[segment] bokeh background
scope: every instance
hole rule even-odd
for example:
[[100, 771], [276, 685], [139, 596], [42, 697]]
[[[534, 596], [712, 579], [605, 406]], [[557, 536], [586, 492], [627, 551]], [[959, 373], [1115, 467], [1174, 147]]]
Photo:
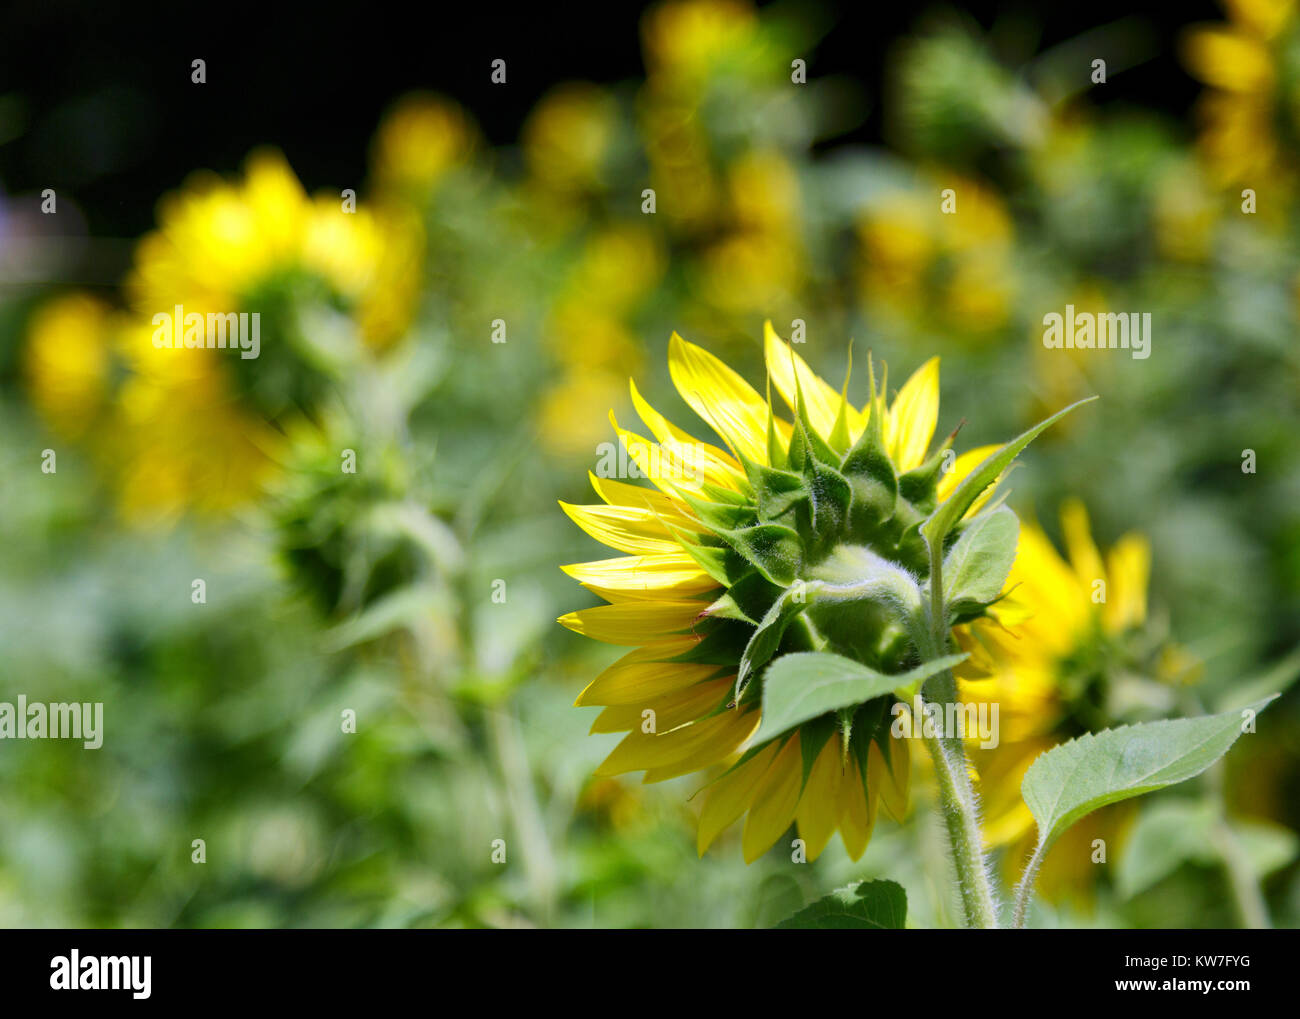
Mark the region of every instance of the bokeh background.
[[[941, 434], [963, 421], [964, 446], [1002, 440], [1074, 398], [1103, 397], [1040, 440], [1013, 476], [1011, 504], [1065, 551], [1060, 508], [1078, 498], [1100, 548], [1143, 541], [1152, 562], [1140, 618], [1069, 634], [1046, 741], [1129, 720], [1215, 710], [1288, 685], [1300, 669], [1300, 355], [1300, 10], [1285, 0], [1161, 8], [1114, 4], [878, 10], [732, 0], [672, 0], [640, 10], [433, 13], [252, 10], [186, 21], [172, 9], [12, 5], [0, 41], [0, 700], [104, 702], [103, 749], [56, 741], [0, 741], [0, 922], [7, 926], [767, 926], [847, 880], [888, 875], [906, 886], [913, 925], [951, 924], [943, 855], [923, 772], [905, 816], [880, 822], [865, 858], [851, 863], [837, 840], [814, 864], [793, 864], [785, 842], [745, 867], [734, 830], [701, 860], [695, 852], [696, 777], [649, 785], [592, 774], [618, 737], [587, 734], [596, 709], [571, 707], [577, 692], [615, 655], [557, 627], [557, 615], [595, 602], [557, 566], [604, 556], [555, 505], [591, 501], [586, 478], [629, 406], [628, 376], [677, 422], [697, 428], [667, 380], [665, 349], [674, 329], [760, 380], [762, 321], [806, 325], [802, 355], [838, 385], [850, 343], [889, 362], [895, 385], [931, 354], [942, 355]], [[1300, 925], [1300, 702], [1290, 693], [1207, 779], [1080, 826], [1081, 846], [1063, 847], [1036, 922], [1054, 926]], [[189, 310], [262, 309], [262, 357], [153, 350], [150, 316], [179, 302]], [[1152, 353], [1044, 350], [1041, 316], [1064, 308], [1152, 313]], [[940, 213], [941, 189], [957, 191], [958, 215]], [[1016, 789], [989, 767], [989, 797]], [[1092, 862], [1090, 839], [1107, 839], [1106, 862]]]

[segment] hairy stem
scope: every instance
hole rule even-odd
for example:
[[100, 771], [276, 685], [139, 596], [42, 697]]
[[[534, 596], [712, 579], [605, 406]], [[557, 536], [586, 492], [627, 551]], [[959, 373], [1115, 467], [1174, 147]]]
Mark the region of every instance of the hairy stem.
[[1046, 843], [1039, 841], [1031, 857], [1026, 865], [1016, 889], [1012, 921], [1012, 927], [1018, 929], [1023, 928], [1028, 906], [1032, 896], [1035, 882], [1047, 849]]
[[[994, 928], [999, 926], [999, 906], [983, 850], [979, 799], [970, 777], [970, 769], [961, 737], [928, 736], [922, 723], [923, 735], [934, 764], [947, 836], [957, 875], [966, 926], [974, 928]], [[923, 650], [926, 656], [935, 657], [946, 654], [948, 646], [947, 617], [943, 594], [941, 548], [932, 545], [930, 579], [931, 594], [929, 647]], [[956, 681], [949, 670], [930, 679], [926, 686], [925, 699], [945, 706], [957, 700]]]

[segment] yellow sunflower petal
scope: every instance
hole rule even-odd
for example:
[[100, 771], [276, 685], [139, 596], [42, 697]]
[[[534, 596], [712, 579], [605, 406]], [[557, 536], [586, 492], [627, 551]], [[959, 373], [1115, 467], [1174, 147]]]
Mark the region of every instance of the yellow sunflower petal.
[[597, 776], [608, 777], [632, 771], [647, 770], [647, 781], [653, 780], [649, 772], [656, 769], [659, 778], [673, 777], [716, 764], [730, 756], [757, 728], [759, 711], [730, 711], [665, 732], [646, 734], [637, 729], [628, 734], [596, 771]]
[[674, 497], [681, 491], [702, 495], [705, 482], [733, 489], [739, 489], [738, 475], [728, 470], [718, 473], [711, 471], [707, 462], [683, 459], [676, 447], [655, 443], [620, 426], [611, 410], [610, 419], [628, 454], [647, 478], [667, 495]]
[[734, 680], [724, 678], [718, 680], [699, 683], [636, 703], [608, 706], [597, 717], [590, 728], [591, 733], [624, 732], [639, 728], [646, 719], [645, 712], [652, 711], [656, 728], [663, 732], [676, 728], [701, 717], [716, 708], [729, 693]]
[[887, 764], [877, 744], [873, 740], [868, 753], [868, 783], [879, 795], [881, 803], [889, 816], [897, 821], [901, 821], [907, 813], [910, 772], [909, 740], [905, 739], [895, 739], [891, 737], [891, 758]]
[[932, 357], [913, 374], [900, 390], [890, 408], [885, 425], [886, 447], [901, 473], [913, 469], [923, 462], [937, 424], [939, 404], [939, 357]]
[[736, 372], [712, 354], [672, 333], [669, 350], [670, 375], [683, 400], [722, 437], [755, 462], [766, 463], [768, 408], [766, 401]]
[[1227, 91], [1242, 93], [1261, 93], [1269, 91], [1273, 87], [1274, 77], [1272, 58], [1268, 47], [1260, 40], [1234, 30], [1214, 27], [1204, 27], [1191, 30], [1184, 39], [1184, 59], [1195, 75], [1208, 84]]
[[814, 860], [820, 855], [837, 828], [840, 814], [840, 788], [844, 771], [839, 738], [831, 736], [814, 762], [796, 811], [796, 820], [800, 837], [804, 840], [807, 859]]
[[[830, 435], [843, 402], [842, 394], [820, 378], [792, 348], [778, 336], [769, 321], [764, 324], [766, 365], [774, 385], [793, 413], [796, 405], [796, 378], [804, 400], [809, 421], [814, 429], [824, 438]], [[846, 411], [851, 438], [856, 439], [865, 426], [866, 416], [850, 405]]]
[[790, 826], [799, 800], [802, 777], [802, 764], [798, 734], [787, 741], [759, 783], [745, 823], [742, 841], [742, 849], [745, 862], [750, 863], [765, 853]]
[[575, 505], [559, 502], [565, 513], [587, 533], [601, 542], [619, 550], [635, 554], [668, 555], [682, 551], [681, 545], [676, 541], [667, 527], [652, 511], [624, 506]]
[[1149, 544], [1145, 538], [1136, 534], [1126, 534], [1114, 545], [1107, 556], [1107, 569], [1109, 580], [1106, 603], [1103, 609], [1103, 623], [1108, 632], [1118, 633], [1128, 628], [1140, 625], [1145, 621], [1151, 554]]
[[603, 642], [620, 645], [644, 645], [678, 634], [689, 632], [705, 606], [700, 601], [662, 602], [637, 601], [600, 606], [568, 613], [558, 618], [560, 623], [573, 631]]
[[648, 510], [665, 524], [684, 529], [698, 531], [702, 526], [683, 502], [664, 492], [640, 486], [603, 478], [589, 472], [589, 478], [593, 488], [607, 505], [625, 506]]
[[875, 794], [868, 796], [862, 782], [861, 773], [858, 767], [851, 766], [844, 772], [840, 787], [839, 808], [839, 825], [844, 846], [851, 859], [856, 861], [861, 857], [869, 841], [874, 826], [876, 810], [875, 804], [876, 798]]
[[[608, 600], [624, 600], [628, 597], [677, 600], [712, 590], [719, 586], [717, 581], [702, 571], [693, 559], [685, 552], [631, 556], [561, 566], [564, 572]], [[610, 593], [626, 597], [609, 598]]]
[[1069, 498], [1062, 505], [1060, 514], [1063, 534], [1071, 566], [1085, 587], [1090, 589], [1095, 580], [1107, 580], [1107, 574], [1100, 554], [1092, 538], [1089, 519], [1086, 508], [1081, 501], [1075, 498]]
[[780, 749], [779, 744], [774, 741], [708, 787], [698, 827], [697, 848], [701, 857], [721, 832], [737, 820], [749, 807], [759, 784]]
[[660, 443], [670, 448], [684, 462], [697, 466], [699, 471], [711, 477], [739, 476], [742, 472], [740, 465], [733, 457], [712, 445], [696, 439], [688, 433], [674, 425], [665, 417], [648, 404], [640, 394], [633, 380], [629, 380], [631, 396], [638, 415]]
[[575, 700], [575, 706], [628, 704], [641, 702], [671, 691], [687, 687], [708, 678], [718, 671], [717, 666], [677, 662], [672, 660], [698, 644], [698, 637], [688, 636], [672, 638], [631, 651], [600, 673]]

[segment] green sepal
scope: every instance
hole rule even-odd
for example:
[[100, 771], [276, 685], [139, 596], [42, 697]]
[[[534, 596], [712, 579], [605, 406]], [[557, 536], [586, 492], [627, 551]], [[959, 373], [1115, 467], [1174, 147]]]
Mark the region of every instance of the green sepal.
[[742, 557], [758, 569], [768, 580], [782, 587], [788, 587], [797, 576], [803, 561], [802, 542], [797, 532], [789, 527], [773, 524], [761, 524], [734, 530], [720, 530], [715, 533]]
[[809, 584], [783, 591], [770, 607], [750, 639], [739, 661], [736, 684], [736, 700], [740, 700], [754, 673], [772, 659], [780, 646], [781, 640], [790, 621], [806, 610], [822, 587], [822, 583], [814, 581]]
[[731, 585], [706, 611], [709, 616], [740, 620], [757, 626], [770, 607], [780, 595], [781, 589], [769, 581], [755, 569], [751, 568]]
[[801, 792], [806, 787], [811, 770], [817, 758], [829, 740], [838, 731], [837, 719], [832, 715], [825, 715], [802, 725], [796, 730], [799, 734], [802, 767]]
[[755, 510], [752, 504], [721, 503], [705, 500], [683, 493], [682, 497], [702, 523], [715, 534], [751, 525], [755, 518]]
[[881, 415], [877, 406], [871, 406], [867, 424], [857, 441], [844, 457], [840, 465], [840, 472], [848, 479], [853, 491], [853, 502], [850, 513], [850, 530], [856, 535], [863, 537], [894, 517], [899, 493], [899, 482], [895, 469], [884, 448], [880, 423]]
[[703, 624], [696, 624], [707, 628], [703, 639], [686, 651], [665, 660], [674, 663], [703, 664], [734, 668], [744, 650], [753, 631], [753, 627], [738, 621], [723, 618], [715, 619], [706, 618]]
[[853, 499], [853, 492], [849, 482], [839, 471], [814, 459], [810, 464], [811, 474], [809, 489], [812, 507], [812, 526], [815, 546], [813, 550], [815, 556], [825, 548], [838, 543], [847, 527]]
[[899, 494], [923, 513], [931, 513], [937, 503], [937, 486], [943, 467], [945, 456], [951, 448], [956, 433], [952, 433], [927, 461], [899, 477]]
[[684, 550], [709, 576], [720, 584], [729, 587], [752, 568], [729, 544], [700, 544], [693, 532], [686, 532], [670, 524], [667, 525]]
[[757, 521], [764, 523], [777, 523], [788, 526], [797, 531], [811, 522], [811, 497], [804, 478], [797, 474], [784, 470], [755, 464], [747, 466], [757, 502]]

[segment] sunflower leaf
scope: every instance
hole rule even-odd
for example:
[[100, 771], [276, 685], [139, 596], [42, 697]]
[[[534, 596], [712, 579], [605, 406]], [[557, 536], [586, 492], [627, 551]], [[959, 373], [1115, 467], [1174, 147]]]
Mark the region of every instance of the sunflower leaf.
[[893, 695], [895, 690], [906, 690], [932, 676], [965, 661], [965, 654], [948, 656], [930, 661], [906, 673], [887, 675], [843, 656], [824, 652], [800, 652], [781, 656], [768, 669], [763, 680], [762, 719], [755, 741], [761, 742], [829, 712], [862, 704], [882, 696]]
[[1077, 820], [1102, 806], [1169, 786], [1200, 774], [1222, 757], [1254, 719], [1277, 695], [1272, 696], [1245, 708], [1202, 717], [1142, 723], [1085, 735], [1043, 753], [1029, 766], [1022, 783], [1022, 795], [1038, 825], [1040, 845], [1044, 851]]
[[973, 519], [963, 531], [944, 559], [943, 580], [945, 602], [956, 615], [972, 607], [978, 609], [996, 600], [1001, 592], [1016, 556], [1020, 523], [1011, 509], [1000, 507]]
[[907, 903], [905, 891], [899, 884], [886, 880], [874, 880], [855, 883], [837, 890], [808, 906], [776, 925], [776, 929], [903, 929], [906, 921]]
[[1076, 408], [1098, 398], [1094, 396], [1077, 402], [1048, 417], [1002, 447], [986, 459], [958, 484], [952, 493], [926, 520], [921, 530], [932, 548], [941, 545], [951, 530], [985, 489], [992, 485], [1023, 449], [1048, 427]]

